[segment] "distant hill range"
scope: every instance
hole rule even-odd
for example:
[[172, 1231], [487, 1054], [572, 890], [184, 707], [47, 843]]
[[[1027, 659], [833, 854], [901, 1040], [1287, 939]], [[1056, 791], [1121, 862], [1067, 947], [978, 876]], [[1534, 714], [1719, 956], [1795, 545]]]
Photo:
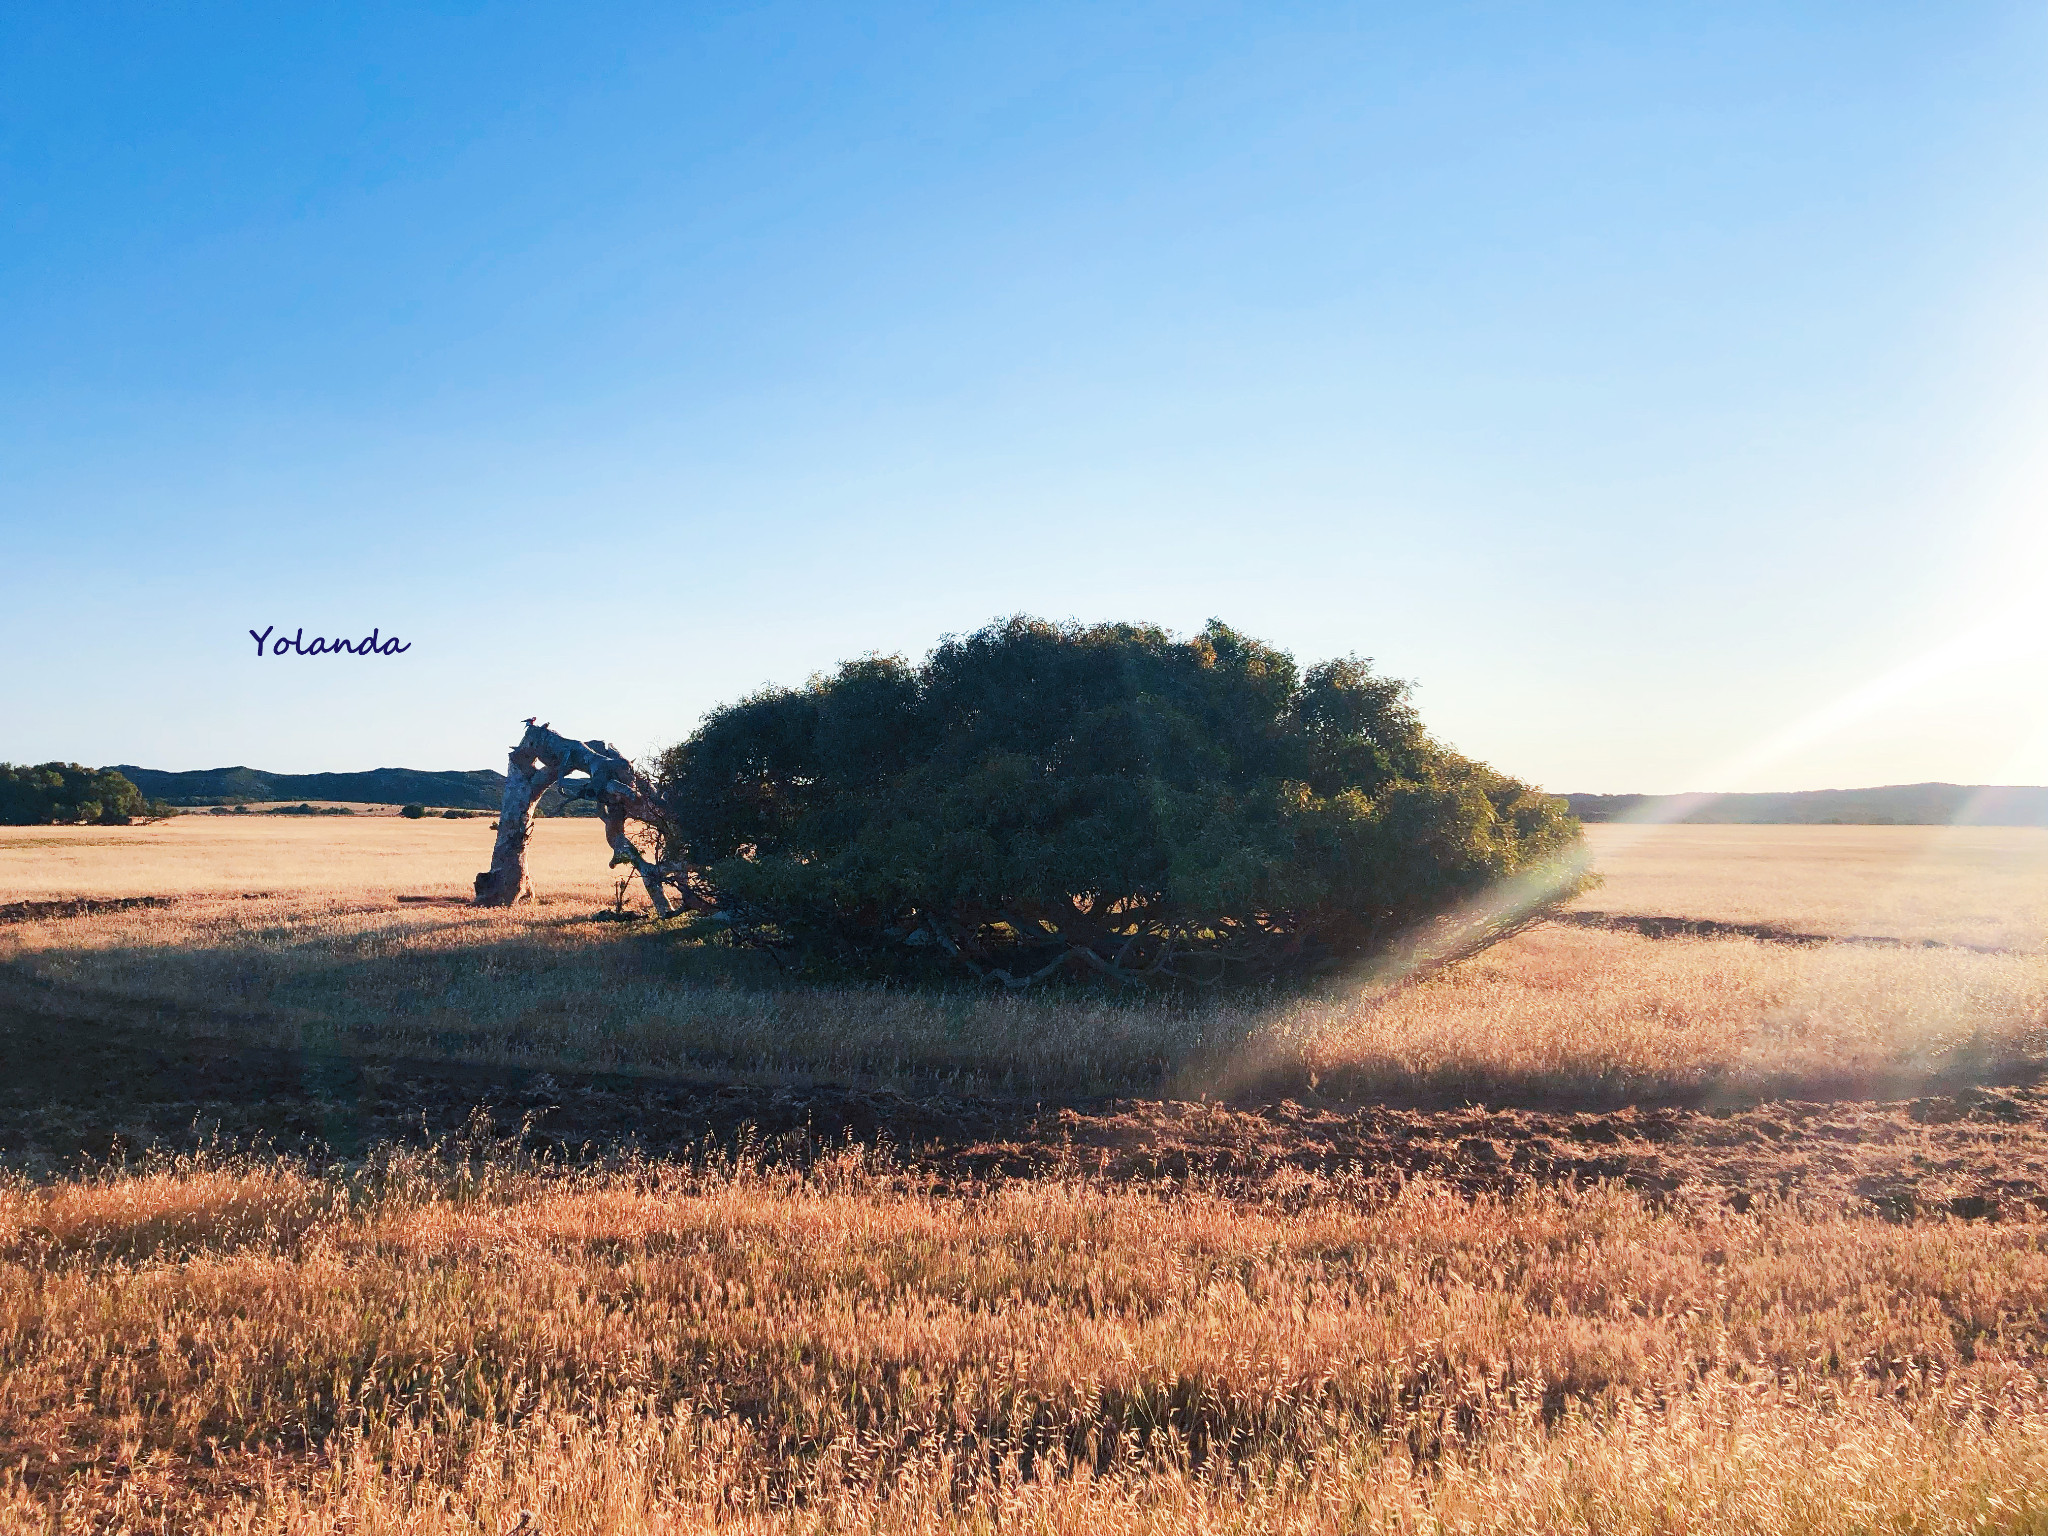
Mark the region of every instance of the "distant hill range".
[[1810, 824], [2048, 826], [2048, 787], [1980, 786], [1927, 783], [1855, 789], [1773, 793], [1691, 794], [1669, 796], [1566, 794], [1573, 813], [1585, 822], [1636, 821], [1705, 824]]
[[505, 775], [489, 769], [437, 771], [385, 768], [349, 773], [277, 774], [242, 766], [177, 772], [152, 770], [129, 765], [115, 765], [144, 795], [184, 807], [279, 801], [328, 801], [377, 804], [419, 804], [442, 808], [496, 810], [502, 805]]

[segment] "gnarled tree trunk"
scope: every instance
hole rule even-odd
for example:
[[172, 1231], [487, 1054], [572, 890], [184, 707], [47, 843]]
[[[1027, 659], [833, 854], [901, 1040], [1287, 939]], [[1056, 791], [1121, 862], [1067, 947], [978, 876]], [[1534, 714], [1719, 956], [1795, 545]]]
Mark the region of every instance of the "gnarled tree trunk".
[[616, 748], [600, 740], [576, 741], [528, 718], [524, 735], [509, 754], [505, 794], [490, 869], [475, 876], [475, 903], [481, 906], [508, 906], [533, 896], [524, 865], [535, 805], [548, 787], [559, 784], [567, 797], [593, 800], [599, 807], [607, 840], [613, 849], [612, 865], [628, 864], [639, 875], [657, 916], [670, 917], [674, 910], [664, 883], [674, 883], [688, 905], [698, 905], [687, 880], [687, 869], [650, 862], [626, 832], [627, 820], [658, 821], [652, 787]]

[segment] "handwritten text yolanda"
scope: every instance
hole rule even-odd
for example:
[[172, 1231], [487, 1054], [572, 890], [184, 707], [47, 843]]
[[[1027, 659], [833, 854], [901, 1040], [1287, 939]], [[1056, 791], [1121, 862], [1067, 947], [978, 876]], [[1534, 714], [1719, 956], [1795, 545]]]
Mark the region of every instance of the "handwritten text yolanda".
[[[290, 655], [308, 656], [332, 654], [379, 655], [396, 655], [412, 649], [410, 642], [401, 644], [399, 638], [394, 636], [380, 640], [380, 631], [375, 629], [358, 641], [316, 636], [307, 643], [302, 627], [289, 637], [280, 635], [270, 646], [269, 654], [273, 656]], [[265, 645], [276, 628], [273, 624], [260, 633], [251, 628], [248, 632], [256, 644], [258, 657], [265, 655]]]

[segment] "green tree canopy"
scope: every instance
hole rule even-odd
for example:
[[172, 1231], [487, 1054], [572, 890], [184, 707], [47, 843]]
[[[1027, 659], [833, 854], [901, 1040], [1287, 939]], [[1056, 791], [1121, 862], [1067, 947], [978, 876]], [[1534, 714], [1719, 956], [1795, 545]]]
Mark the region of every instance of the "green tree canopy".
[[1111, 975], [1208, 981], [1314, 970], [1371, 952], [1505, 879], [1570, 857], [1580, 836], [1563, 803], [1451, 751], [1426, 734], [1401, 684], [1350, 658], [1299, 669], [1290, 656], [1214, 622], [1191, 640], [1140, 624], [1057, 625], [1020, 616], [940, 645], [920, 667], [895, 657], [864, 657], [800, 688], [771, 690], [717, 711], [658, 765], [671, 856], [691, 862], [737, 929], [859, 954], [939, 957], [1013, 983], [1072, 967]]
[[133, 783], [116, 771], [90, 769], [74, 763], [51, 762], [33, 766], [0, 764], [0, 825], [125, 824], [136, 818], [167, 814], [162, 802], [148, 801]]

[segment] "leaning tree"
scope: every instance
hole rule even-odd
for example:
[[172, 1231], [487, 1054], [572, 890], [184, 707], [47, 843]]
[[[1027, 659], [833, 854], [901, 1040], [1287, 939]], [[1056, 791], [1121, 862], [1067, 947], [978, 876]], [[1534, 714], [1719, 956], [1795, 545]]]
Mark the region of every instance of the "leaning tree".
[[1020, 617], [941, 644], [922, 665], [871, 655], [797, 689], [771, 690], [713, 713], [694, 735], [662, 756], [653, 787], [636, 777], [609, 800], [657, 825], [662, 851], [653, 868], [629, 855], [653, 893], [670, 871], [715, 902], [734, 937], [888, 966], [950, 965], [1014, 988], [1066, 973], [1198, 984], [1309, 973], [1376, 954], [1457, 918], [1455, 945], [1466, 952], [1553, 908], [1579, 886], [1581, 836], [1564, 803], [1456, 753], [1425, 732], [1401, 684], [1350, 658], [1299, 670], [1289, 656], [1216, 623], [1188, 641], [1142, 625], [1060, 626]]
[[703, 905], [686, 865], [661, 859], [661, 844], [651, 858], [626, 830], [629, 820], [660, 826], [662, 821], [655, 788], [615, 746], [598, 739], [579, 741], [561, 735], [529, 716], [524, 734], [509, 754], [504, 797], [490, 869], [475, 876], [475, 903], [480, 906], [509, 906], [532, 895], [524, 863], [535, 809], [546, 790], [556, 787], [566, 799], [588, 801], [598, 809], [613, 855], [612, 866], [629, 865], [639, 876], [657, 915], [668, 918], [676, 909], [670, 891], [685, 908]]

